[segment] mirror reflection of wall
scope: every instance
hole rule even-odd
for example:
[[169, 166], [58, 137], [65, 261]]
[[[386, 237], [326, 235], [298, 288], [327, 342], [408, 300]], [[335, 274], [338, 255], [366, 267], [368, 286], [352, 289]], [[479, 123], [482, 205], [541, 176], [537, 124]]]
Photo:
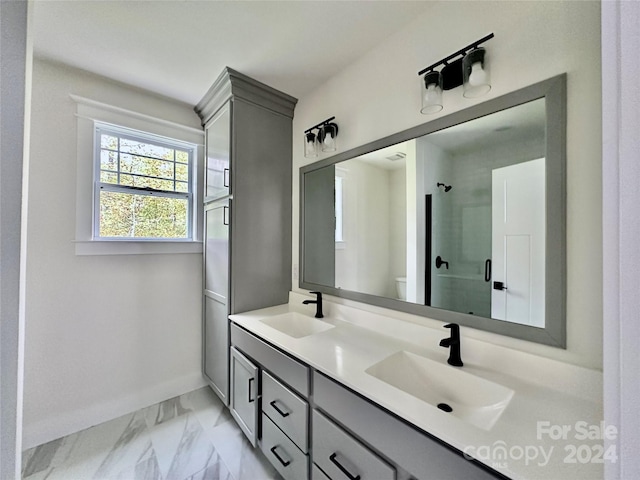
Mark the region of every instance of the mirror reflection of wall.
[[330, 165], [305, 174], [304, 187], [305, 191], [303, 209], [306, 215], [303, 229], [304, 247], [302, 252], [303, 258], [303, 269], [302, 278], [307, 282], [318, 285], [335, 286], [334, 254], [335, 246], [335, 165]]
[[396, 278], [406, 276], [406, 174], [405, 161], [406, 153], [403, 148], [380, 150], [336, 165], [336, 185], [340, 185], [341, 192], [336, 191], [336, 198], [341, 198], [341, 206], [336, 202], [336, 218], [342, 217], [343, 222], [343, 241], [335, 244], [335, 286], [339, 288], [392, 298], [396, 295]]

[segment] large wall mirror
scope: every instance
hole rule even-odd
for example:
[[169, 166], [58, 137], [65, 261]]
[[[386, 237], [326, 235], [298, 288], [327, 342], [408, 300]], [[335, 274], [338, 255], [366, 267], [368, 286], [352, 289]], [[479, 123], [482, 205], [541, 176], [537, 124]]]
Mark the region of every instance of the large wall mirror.
[[563, 348], [566, 343], [565, 323], [566, 269], [565, 207], [566, 77], [562, 75], [301, 168], [301, 258], [300, 287], [354, 300]]

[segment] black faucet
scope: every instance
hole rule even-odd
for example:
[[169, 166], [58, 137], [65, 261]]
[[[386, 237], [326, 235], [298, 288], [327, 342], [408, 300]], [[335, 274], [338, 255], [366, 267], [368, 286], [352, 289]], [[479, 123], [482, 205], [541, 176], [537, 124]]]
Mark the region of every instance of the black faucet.
[[301, 303], [305, 304], [316, 304], [316, 311], [315, 318], [323, 318], [322, 299], [322, 292], [312, 291], [311, 294], [315, 294], [317, 296], [316, 300], [305, 300]]
[[446, 348], [450, 348], [450, 353], [448, 361], [450, 365], [458, 367], [462, 367], [463, 363], [461, 359], [460, 348], [460, 332], [458, 324], [452, 323], [444, 326], [444, 328], [448, 328], [451, 329], [451, 334], [449, 338], [442, 339], [439, 344], [441, 346]]

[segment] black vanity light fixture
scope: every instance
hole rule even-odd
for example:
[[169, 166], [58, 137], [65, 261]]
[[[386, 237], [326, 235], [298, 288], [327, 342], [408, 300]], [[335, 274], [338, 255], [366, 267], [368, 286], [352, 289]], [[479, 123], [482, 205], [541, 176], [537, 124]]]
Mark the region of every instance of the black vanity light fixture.
[[[338, 125], [332, 121], [336, 118], [334, 117], [329, 118], [308, 129], [304, 133], [305, 137], [304, 142], [304, 156], [308, 158], [316, 157], [319, 149], [323, 152], [331, 152], [336, 151], [336, 138], [338, 134]], [[316, 133], [312, 132], [317, 129]]]
[[[494, 37], [493, 32], [443, 59], [417, 73], [421, 78], [421, 84], [422, 102], [421, 113], [426, 114], [437, 113], [443, 109], [443, 103], [442, 96], [443, 90], [450, 90], [463, 84], [463, 96], [467, 98], [474, 98], [484, 95], [491, 89], [489, 69], [485, 48], [479, 46]], [[442, 65], [440, 72], [435, 70]]]

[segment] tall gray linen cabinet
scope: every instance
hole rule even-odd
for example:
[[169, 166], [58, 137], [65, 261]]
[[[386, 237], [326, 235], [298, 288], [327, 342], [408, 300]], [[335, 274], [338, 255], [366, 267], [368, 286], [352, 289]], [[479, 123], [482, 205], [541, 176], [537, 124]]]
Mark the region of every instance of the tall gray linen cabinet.
[[225, 404], [229, 404], [229, 314], [237, 313], [286, 303], [291, 286], [292, 148], [292, 120], [296, 99], [227, 67], [195, 108], [206, 131], [206, 155], [204, 181], [204, 227], [203, 374], [212, 388]]

